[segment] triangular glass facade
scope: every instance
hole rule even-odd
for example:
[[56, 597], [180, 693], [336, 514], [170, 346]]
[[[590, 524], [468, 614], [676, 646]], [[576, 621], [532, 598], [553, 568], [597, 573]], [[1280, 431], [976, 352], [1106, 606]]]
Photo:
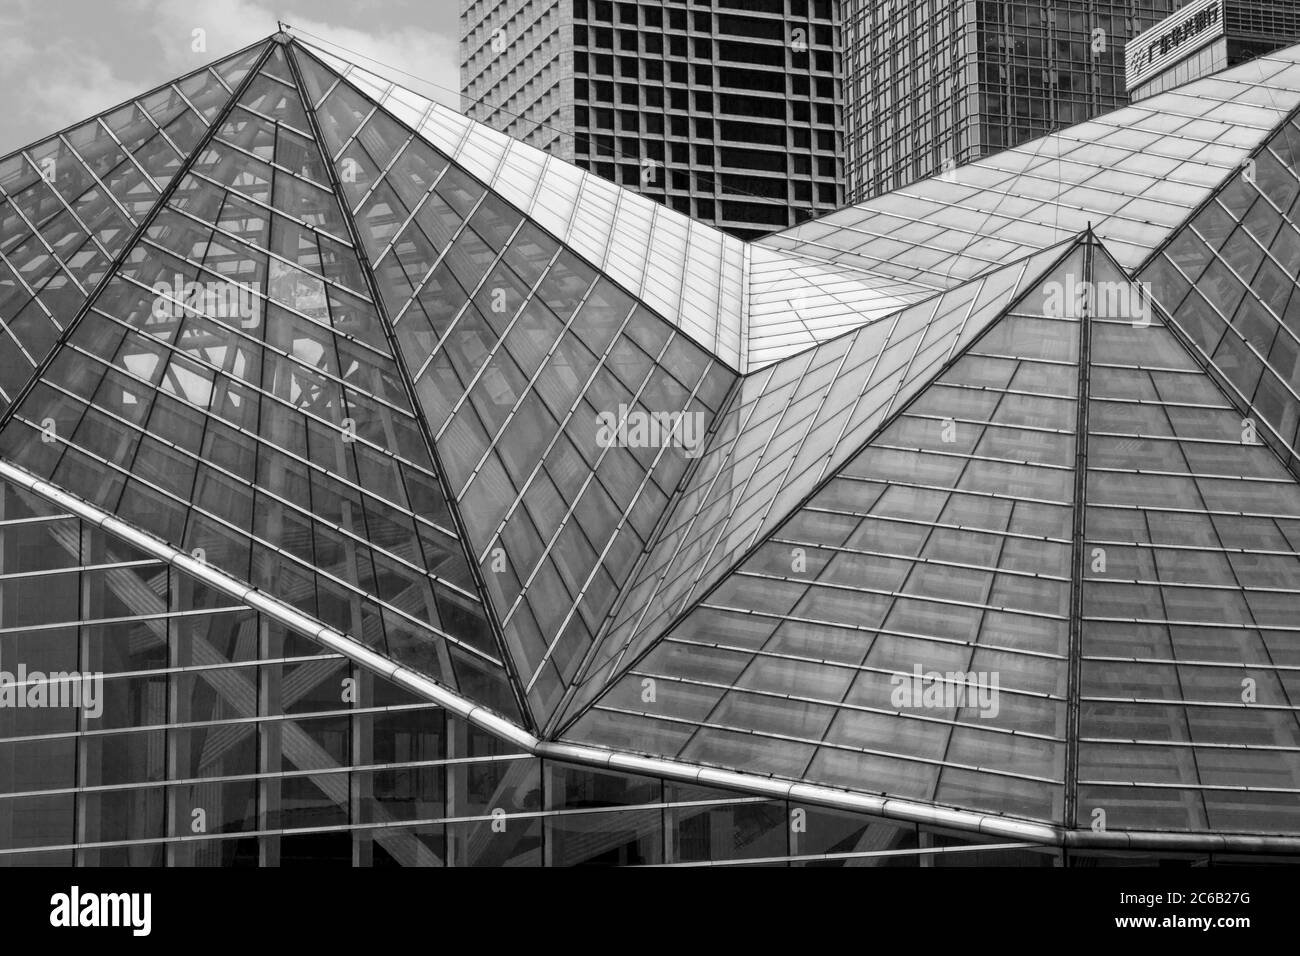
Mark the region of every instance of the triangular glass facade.
[[0, 436], [6, 458], [134, 524], [281, 599], [377, 650], [518, 719], [517, 703], [425, 442], [382, 325], [282, 47], [274, 45], [205, 141], [106, 286], [57, 352], [43, 379], [17, 406]]
[[[1111, 826], [1133, 829], [1218, 830], [1284, 830], [1295, 826], [1296, 757], [1300, 744], [1300, 640], [1294, 627], [1300, 602], [1300, 485], [1254, 427], [1215, 385], [1158, 315], [1147, 325], [1098, 318], [1091, 326], [1086, 538], [1082, 600], [1078, 825], [1088, 826], [1096, 809], [1104, 809]], [[1120, 271], [1109, 263], [1109, 276], [1123, 282]]]
[[146, 218], [228, 98], [257, 59], [259, 46], [239, 53], [17, 153], [0, 159], [0, 321], [0, 409], [13, 401], [63, 331], [104, 277], [136, 228]]
[[[1016, 807], [1016, 814], [1046, 820], [1063, 812], [1072, 530], [1080, 316], [1046, 311], [1051, 290], [1084, 281], [1086, 248], [1076, 243], [1007, 309], [984, 321], [955, 362], [906, 400], [866, 447], [843, 465], [741, 565], [714, 588], [570, 730], [574, 737], [711, 764], [735, 766], [838, 786], [873, 778], [891, 795], [981, 809]], [[999, 673], [996, 707], [956, 696], [967, 691], [956, 679], [934, 682], [929, 674]]]
[[[699, 448], [735, 377], [731, 371], [522, 214], [317, 61], [302, 55], [303, 71], [322, 98], [316, 105], [328, 151], [333, 157], [417, 393], [535, 716], [543, 724], [551, 717], [692, 458]], [[607, 442], [592, 424], [604, 415], [635, 428], [644, 420], [679, 422], [676, 442], [661, 447]]]
[[280, 34], [0, 161], [0, 666], [76, 669], [103, 680], [98, 710], [0, 708], [0, 863], [464, 865], [917, 860], [988, 851], [991, 860], [1051, 864], [1118, 843], [1300, 854], [1300, 379], [1295, 272], [1300, 259], [1300, 48], [1279, 53], [749, 245], [717, 233], [285, 34]]
[[623, 667], [661, 635], [667, 624], [759, 541], [900, 406], [1062, 254], [1060, 248], [1041, 253], [747, 376], [736, 392], [702, 460], [674, 506], [655, 545], [616, 611], [611, 629], [598, 647], [574, 701], [581, 707]]
[[1259, 148], [1250, 155], [1139, 273], [1154, 295], [1242, 408], [1258, 418], [1257, 429], [1297, 470], [1300, 461], [1300, 297], [1293, 295], [1300, 272], [1300, 234], [1296, 214], [1300, 193], [1300, 122], [1294, 112]]

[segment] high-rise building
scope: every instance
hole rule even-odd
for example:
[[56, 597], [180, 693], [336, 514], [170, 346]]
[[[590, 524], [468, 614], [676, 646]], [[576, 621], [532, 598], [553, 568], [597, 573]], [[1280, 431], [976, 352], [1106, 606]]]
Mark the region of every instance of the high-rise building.
[[0, 864], [440, 865], [734, 863], [1087, 865], [1300, 860], [1300, 50], [1297, 46], [752, 243], [738, 240], [282, 33], [0, 160]]
[[461, 82], [465, 114], [745, 240], [792, 225], [843, 205], [839, 4], [830, 0], [718, 0], [709, 4], [667, 0], [461, 0]]
[[1001, 0], [844, 0], [845, 172], [848, 202], [858, 202], [1126, 105], [1124, 43], [1173, 11], [1182, 0], [1035, 0], [1011, 3]]
[[1126, 49], [1126, 88], [1131, 100], [1136, 101], [1222, 70], [1268, 52], [1293, 44], [1300, 39], [1300, 11], [1292, 0], [1194, 0], [1129, 42]]

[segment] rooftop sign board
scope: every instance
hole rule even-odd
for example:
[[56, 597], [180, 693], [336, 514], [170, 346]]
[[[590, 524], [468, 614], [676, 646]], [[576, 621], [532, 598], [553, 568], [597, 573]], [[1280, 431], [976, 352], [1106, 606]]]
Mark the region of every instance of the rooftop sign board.
[[1225, 0], [1195, 0], [1133, 39], [1126, 45], [1126, 90], [1131, 91], [1137, 86], [1224, 35]]

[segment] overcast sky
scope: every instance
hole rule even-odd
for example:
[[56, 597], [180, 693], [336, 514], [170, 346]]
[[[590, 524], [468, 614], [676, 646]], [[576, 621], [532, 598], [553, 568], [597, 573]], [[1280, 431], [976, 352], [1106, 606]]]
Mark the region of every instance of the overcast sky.
[[[49, 134], [274, 33], [278, 19], [444, 87], [458, 88], [457, 32], [458, 0], [107, 0], [0, 0], [0, 156], [36, 142]], [[456, 106], [457, 96], [394, 74], [393, 78], [425, 95]], [[194, 29], [206, 30], [207, 53], [191, 50]], [[373, 63], [357, 58], [358, 65], [379, 71]]]

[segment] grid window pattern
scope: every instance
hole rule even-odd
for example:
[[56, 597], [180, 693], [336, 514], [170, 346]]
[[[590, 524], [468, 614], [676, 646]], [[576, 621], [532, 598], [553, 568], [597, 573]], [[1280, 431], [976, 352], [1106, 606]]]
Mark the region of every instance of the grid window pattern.
[[843, 204], [843, 165], [840, 157], [842, 101], [840, 5], [829, 0], [771, 0], [703, 6], [683, 0], [529, 0], [474, 0], [461, 6], [461, 101], [468, 116], [746, 241], [834, 209]]
[[[771, 864], [835, 866], [940, 866], [990, 862], [1052, 865], [1060, 852], [654, 778], [597, 770], [529, 756], [329, 653], [35, 497], [0, 485], [0, 658], [11, 673], [23, 672], [21, 691], [30, 701], [44, 678], [69, 673], [99, 676], [101, 690], [86, 697], [94, 706], [0, 707], [0, 866], [503, 866]], [[788, 823], [797, 808], [807, 824], [796, 833]]]
[[1100, 808], [1111, 828], [1287, 832], [1296, 830], [1300, 790], [1300, 632], [1294, 615], [1300, 599], [1300, 486], [1158, 317], [1147, 327], [1099, 319], [1092, 323], [1086, 525], [1088, 566], [1083, 582], [1077, 825], [1087, 826]]
[[517, 703], [436, 472], [355, 254], [281, 47], [277, 45], [207, 142], [123, 264], [0, 435], [0, 447], [11, 460], [259, 588], [404, 663], [517, 718]]
[[[916, 819], [933, 806], [951, 825], [1042, 843], [1106, 844], [1090, 830], [1100, 809], [1113, 833], [1278, 850], [1300, 838], [1300, 727], [1293, 615], [1300, 597], [1300, 482], [1283, 435], [1295, 427], [1287, 351], [1299, 178], [1294, 52], [1281, 53], [1144, 104], [1124, 129], [1097, 120], [1053, 138], [1073, 151], [1055, 176], [1020, 150], [969, 168], [997, 185], [936, 178], [920, 190], [976, 190], [938, 210], [901, 191], [852, 212], [894, 219], [877, 236], [831, 224], [815, 246], [747, 245], [509, 140], [279, 34], [244, 59], [203, 74], [182, 108], [203, 119], [128, 220], [109, 269], [0, 419], [0, 493], [0, 660], [37, 701], [54, 687], [29, 669], [75, 668], [102, 678], [101, 705], [0, 708], [0, 862], [427, 865], [1072, 862], [1068, 854], [856, 816], [857, 809]], [[1096, 215], [1097, 227], [1054, 244], [1034, 203]], [[650, 5], [624, 4], [590, 14], [639, 27]], [[798, 797], [841, 806], [840, 814], [795, 805]]]
[[583, 707], [657, 638], [746, 553], [787, 517], [824, 477], [835, 472], [857, 448], [1018, 297], [1031, 291], [1043, 272], [1056, 264], [1066, 250], [1057, 248], [1025, 260], [745, 377], [700, 462], [675, 504], [651, 552], [627, 590], [576, 695], [574, 707]]
[[[692, 611], [568, 731], [576, 739], [839, 786], [870, 787], [892, 795], [1049, 821], [1062, 813], [1065, 783], [1072, 538], [1080, 317], [1048, 307], [1051, 289], [1084, 276], [1084, 247], [1076, 246], [992, 324], [985, 320], [959, 359], [910, 400], [897, 402], [902, 411]], [[981, 706], [976, 679], [999, 684]]]
[[750, 372], [894, 313], [934, 294], [928, 287], [893, 278], [870, 276], [853, 266], [832, 263], [781, 250], [751, 244], [748, 281], [748, 311], [746, 329], [746, 370]]
[[1188, 212], [1211, 193], [1300, 102], [1300, 66], [1292, 57], [1277, 55], [1264, 58], [939, 175], [762, 240], [763, 245], [856, 266], [869, 273], [944, 289], [1032, 251], [1072, 237], [1091, 227], [1127, 270], [1139, 267], [1154, 248], [1185, 221]]
[[[352, 117], [325, 123], [327, 146], [341, 169], [357, 172], [348, 197], [419, 398], [500, 618], [508, 647], [540, 724], [549, 719], [593, 639], [731, 387], [735, 375], [697, 346], [381, 110], [372, 110], [347, 81], [333, 82], [322, 64], [308, 64], [325, 96], [317, 109], [327, 117]], [[673, 422], [674, 441], [621, 441], [608, 424], [652, 420]]]
[[[657, 313], [736, 370], [744, 370], [743, 340], [745, 276], [745, 244], [736, 238], [509, 137], [314, 47], [321, 61], [465, 171]], [[318, 91], [308, 87], [316, 103], [329, 85]]]
[[1300, 467], [1300, 294], [1300, 178], [1300, 121], [1292, 114], [1143, 269], [1140, 277], [1151, 284], [1153, 294], [1209, 363], [1220, 382], [1258, 424], [1260, 433], [1295, 467]]
[[0, 413], [12, 402], [107, 273], [137, 227], [145, 219], [223, 105], [257, 59], [259, 47], [248, 49], [0, 160]]

